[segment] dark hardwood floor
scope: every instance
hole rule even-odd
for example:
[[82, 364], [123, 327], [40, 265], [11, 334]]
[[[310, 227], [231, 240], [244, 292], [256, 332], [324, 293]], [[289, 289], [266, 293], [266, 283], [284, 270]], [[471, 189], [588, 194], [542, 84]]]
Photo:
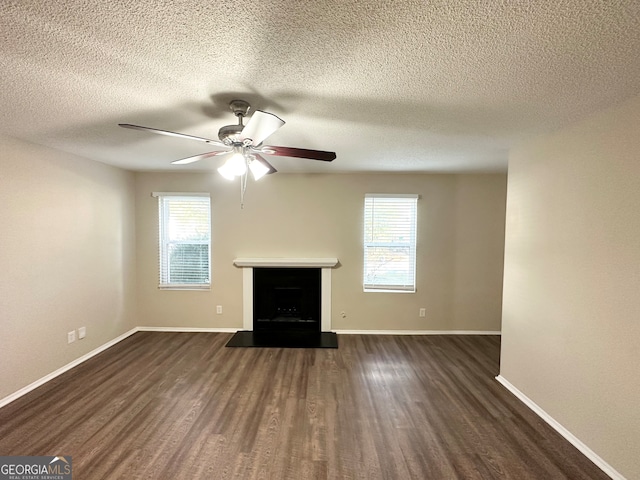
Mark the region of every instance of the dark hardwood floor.
[[224, 348], [232, 334], [140, 332], [0, 410], [0, 455], [72, 455], [75, 479], [421, 479], [605, 479], [609, 478], [505, 389], [494, 378], [499, 368], [499, 336], [378, 336], [340, 335], [338, 349]]

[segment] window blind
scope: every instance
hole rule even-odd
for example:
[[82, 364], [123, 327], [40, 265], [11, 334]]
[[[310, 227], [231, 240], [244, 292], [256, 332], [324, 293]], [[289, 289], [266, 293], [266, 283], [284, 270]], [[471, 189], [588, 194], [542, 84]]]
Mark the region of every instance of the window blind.
[[210, 287], [210, 232], [211, 228], [210, 205], [210, 197], [201, 195], [161, 193], [157, 194], [159, 206], [159, 287], [167, 289], [205, 289]]
[[417, 195], [366, 194], [364, 208], [364, 291], [392, 291], [415, 292], [416, 236], [417, 210]]

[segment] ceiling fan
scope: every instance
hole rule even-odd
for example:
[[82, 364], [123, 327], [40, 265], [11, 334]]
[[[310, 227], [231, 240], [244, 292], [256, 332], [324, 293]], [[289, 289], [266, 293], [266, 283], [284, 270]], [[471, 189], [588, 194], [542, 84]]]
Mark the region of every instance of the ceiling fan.
[[238, 119], [238, 124], [222, 126], [218, 132], [219, 141], [190, 135], [130, 124], [119, 124], [121, 127], [145, 131], [153, 133], [203, 142], [222, 149], [184, 158], [170, 162], [177, 165], [193, 163], [210, 157], [231, 154], [227, 160], [218, 170], [221, 175], [229, 180], [241, 176], [246, 186], [246, 173], [250, 170], [255, 180], [277, 171], [262, 155], [269, 155], [282, 156], [324, 161], [333, 161], [336, 157], [335, 152], [322, 151], [278, 146], [265, 145], [261, 143], [282, 126], [285, 122], [273, 114], [259, 110], [254, 111], [245, 127], [243, 121], [250, 109], [250, 104], [242, 100], [232, 100], [229, 106], [231, 110]]

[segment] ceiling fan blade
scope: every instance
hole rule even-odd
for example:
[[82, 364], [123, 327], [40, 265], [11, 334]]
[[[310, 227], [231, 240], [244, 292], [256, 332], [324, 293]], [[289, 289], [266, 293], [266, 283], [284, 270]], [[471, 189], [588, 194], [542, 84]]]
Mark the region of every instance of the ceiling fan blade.
[[337, 157], [335, 152], [313, 150], [298, 148], [275, 146], [269, 145], [262, 148], [262, 153], [270, 154], [278, 156], [283, 156], [301, 158], [331, 162]]
[[218, 151], [214, 152], [210, 152], [197, 155], [184, 158], [177, 160], [171, 162], [171, 164], [177, 165], [181, 165], [193, 163], [207, 158], [215, 156], [229, 153], [229, 151]]
[[204, 142], [212, 145], [221, 146], [227, 146], [220, 141], [190, 135], [184, 134], [163, 130], [147, 127], [130, 124], [117, 124], [124, 128], [134, 129], [139, 130], [146, 131], [152, 133], [175, 137], [182, 138]]
[[257, 110], [251, 117], [246, 125], [243, 129], [240, 135], [240, 140], [251, 139], [251, 145], [256, 146], [260, 144], [268, 137], [281, 127], [285, 122], [275, 115], [273, 114]]
[[266, 173], [268, 174], [272, 174], [277, 172], [277, 171], [265, 158], [258, 154], [253, 154], [254, 158], [261, 163], [270, 170]]

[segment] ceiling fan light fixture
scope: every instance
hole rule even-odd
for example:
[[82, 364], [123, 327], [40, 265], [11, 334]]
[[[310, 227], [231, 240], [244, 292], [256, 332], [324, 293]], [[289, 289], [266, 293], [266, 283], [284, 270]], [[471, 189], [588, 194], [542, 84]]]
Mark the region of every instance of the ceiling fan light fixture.
[[229, 160], [227, 160], [226, 164], [229, 164], [231, 170], [235, 176], [241, 176], [245, 174], [247, 170], [247, 163], [245, 157], [242, 153], [234, 153]]
[[228, 161], [216, 170], [220, 173], [221, 176], [230, 181], [234, 180], [235, 179], [235, 175], [232, 170], [232, 166], [230, 165]]
[[255, 181], [260, 179], [270, 171], [268, 167], [258, 160], [254, 159], [249, 163], [249, 169], [250, 169]]
[[218, 172], [225, 178], [232, 181], [235, 177], [243, 176], [247, 170], [247, 161], [241, 147], [234, 147], [233, 153], [225, 162], [222, 166], [218, 168]]

